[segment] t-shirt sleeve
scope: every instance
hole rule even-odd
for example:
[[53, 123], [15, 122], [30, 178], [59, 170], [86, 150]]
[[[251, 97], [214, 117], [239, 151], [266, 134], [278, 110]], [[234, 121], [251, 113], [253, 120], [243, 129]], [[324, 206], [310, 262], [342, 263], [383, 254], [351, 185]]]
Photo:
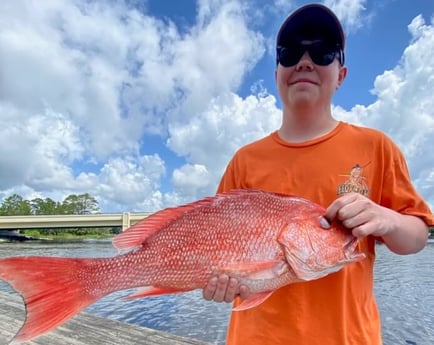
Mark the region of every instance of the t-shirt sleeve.
[[233, 157], [226, 168], [226, 169], [220, 181], [219, 185], [217, 189], [217, 193], [220, 193], [227, 192], [234, 189], [238, 189], [241, 187], [237, 185], [237, 180], [239, 180], [239, 176], [238, 178], [235, 171], [236, 159], [236, 157]]
[[388, 168], [385, 172], [383, 191], [381, 200], [381, 204], [400, 213], [419, 217], [429, 226], [434, 226], [434, 220], [433, 215], [428, 205], [417, 191], [411, 180], [407, 164], [403, 154], [396, 144], [386, 138], [385, 149], [385, 155], [388, 160]]

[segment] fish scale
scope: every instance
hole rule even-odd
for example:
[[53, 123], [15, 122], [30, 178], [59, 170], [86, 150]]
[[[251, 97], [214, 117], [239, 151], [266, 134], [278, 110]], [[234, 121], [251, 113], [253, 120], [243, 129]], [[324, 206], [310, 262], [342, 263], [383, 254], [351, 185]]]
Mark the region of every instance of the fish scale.
[[240, 311], [255, 307], [264, 301], [277, 289], [287, 284], [317, 279], [340, 269], [346, 265], [363, 259], [364, 255], [358, 251], [357, 239], [335, 221], [327, 231], [320, 227], [320, 220], [325, 211], [323, 207], [303, 198], [253, 190], [236, 190], [200, 200], [184, 205], [159, 211], [140, 221], [113, 239], [113, 246], [127, 253], [108, 258], [14, 257], [0, 259], [0, 278], [6, 281], [23, 296], [27, 313], [25, 323], [14, 338], [15, 342], [30, 340], [58, 326], [97, 300], [114, 291], [135, 288], [140, 289], [126, 298], [137, 298], [202, 289], [213, 275], [225, 274], [238, 279], [239, 283], [249, 286], [251, 295], [233, 310]]

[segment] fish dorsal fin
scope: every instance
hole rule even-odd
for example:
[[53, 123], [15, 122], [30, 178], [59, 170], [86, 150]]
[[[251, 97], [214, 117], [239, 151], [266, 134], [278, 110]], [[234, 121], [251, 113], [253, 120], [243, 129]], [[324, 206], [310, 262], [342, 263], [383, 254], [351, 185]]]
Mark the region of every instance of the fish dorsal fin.
[[113, 238], [113, 244], [116, 249], [129, 249], [140, 246], [150, 237], [168, 225], [173, 221], [192, 209], [197, 207], [198, 205], [190, 204], [174, 208], [169, 208], [159, 211], [148, 216], [131, 226], [123, 232]]
[[223, 199], [249, 195], [250, 194], [267, 193], [263, 191], [250, 189], [237, 189], [222, 193], [219, 193], [214, 196], [208, 197], [183, 205], [177, 207], [167, 208], [150, 215], [142, 220], [133, 225], [123, 232], [114, 237], [112, 244], [116, 248], [121, 250], [138, 248], [140, 246], [149, 238], [167, 226], [175, 220], [189, 212], [200, 207], [207, 207], [214, 203], [217, 203]]
[[125, 231], [114, 237], [112, 242], [114, 247], [118, 249], [132, 249], [142, 245], [147, 239], [167, 226], [175, 220], [194, 209], [197, 209], [198, 207], [210, 205], [218, 196], [213, 197], [209, 197], [184, 205], [178, 207], [168, 208], [156, 212], [134, 224], [127, 229]]

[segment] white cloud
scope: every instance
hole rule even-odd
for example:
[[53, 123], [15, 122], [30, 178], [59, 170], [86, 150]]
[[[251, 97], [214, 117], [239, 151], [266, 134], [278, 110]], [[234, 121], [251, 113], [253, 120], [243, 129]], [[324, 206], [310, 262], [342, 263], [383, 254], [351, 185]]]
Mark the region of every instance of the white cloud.
[[368, 2], [365, 0], [325, 0], [324, 4], [332, 9], [336, 15], [340, 20], [345, 27], [347, 33], [355, 31], [361, 27], [363, 23], [369, 17], [365, 17], [366, 3]]
[[185, 187], [190, 190], [195, 190], [200, 187], [198, 191], [203, 193], [197, 193], [193, 195], [215, 194], [216, 187], [226, 165], [237, 149], [251, 141], [256, 140], [268, 134], [279, 126], [281, 112], [276, 108], [276, 98], [263, 92], [258, 96], [249, 96], [244, 99], [233, 93], [223, 94], [211, 100], [206, 110], [181, 125], [169, 126], [170, 137], [167, 144], [174, 152], [185, 157], [190, 163], [174, 172], [174, 177], [184, 176], [186, 171], [191, 172], [191, 164], [195, 164], [196, 169], [200, 166], [200, 171], [206, 166], [206, 173], [207, 185], [202, 184], [204, 176], [198, 176], [194, 179], [190, 179], [185, 185], [177, 177], [174, 191], [190, 196], [190, 193], [186, 193]]
[[116, 158], [107, 162], [101, 170], [100, 174], [94, 182], [94, 175], [83, 175], [77, 180], [82, 180], [91, 183], [83, 185], [82, 189], [87, 190], [92, 189], [93, 183], [93, 190], [101, 199], [100, 206], [114, 207], [115, 205], [119, 209], [124, 207], [123, 211], [129, 211], [158, 210], [163, 206], [162, 201], [162, 196], [159, 190], [160, 186], [159, 182], [162, 176], [165, 172], [165, 164], [157, 154], [152, 156], [132, 157]]
[[54, 188], [61, 188], [71, 177], [69, 165], [73, 160], [81, 157], [83, 149], [77, 138], [78, 128], [69, 119], [49, 111], [26, 118], [22, 118], [17, 108], [0, 105], [0, 113], [5, 115], [7, 125], [0, 128], [0, 153], [1, 185], [4, 189], [26, 181], [29, 186], [37, 189], [49, 187]]
[[210, 185], [213, 185], [215, 179], [212, 178], [212, 175], [205, 165], [197, 164], [186, 164], [175, 170], [172, 175], [173, 191], [165, 194], [165, 202], [169, 205], [179, 205], [196, 199], [200, 196], [209, 195], [213, 194], [209, 193]]

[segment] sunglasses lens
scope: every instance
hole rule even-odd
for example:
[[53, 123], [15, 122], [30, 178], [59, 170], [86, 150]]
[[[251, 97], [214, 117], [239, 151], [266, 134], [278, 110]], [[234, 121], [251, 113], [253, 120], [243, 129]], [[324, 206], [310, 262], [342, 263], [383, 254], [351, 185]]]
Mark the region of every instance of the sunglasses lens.
[[281, 65], [285, 67], [289, 67], [293, 66], [297, 64], [304, 53], [304, 49], [300, 49], [300, 47], [289, 47], [291, 48], [279, 46], [277, 49], [278, 61]]
[[308, 51], [311, 58], [314, 63], [321, 66], [326, 66], [330, 64], [334, 61], [335, 58], [337, 53], [336, 50], [334, 50], [328, 47], [322, 46], [313, 46], [308, 48]]
[[322, 66], [326, 66], [332, 63], [337, 55], [340, 57], [340, 53], [335, 48], [331, 48], [323, 44], [313, 44], [311, 45], [293, 45], [289, 47], [278, 46], [277, 49], [278, 62], [285, 67], [290, 67], [295, 65], [299, 62], [305, 51], [308, 51], [310, 57], [315, 64]]

